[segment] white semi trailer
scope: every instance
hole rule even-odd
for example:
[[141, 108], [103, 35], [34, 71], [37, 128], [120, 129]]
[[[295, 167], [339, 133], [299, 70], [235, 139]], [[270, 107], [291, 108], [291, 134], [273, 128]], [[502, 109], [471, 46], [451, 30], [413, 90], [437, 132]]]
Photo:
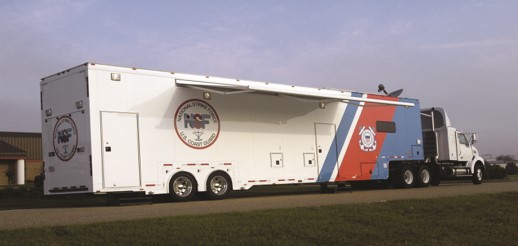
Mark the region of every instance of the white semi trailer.
[[471, 175], [474, 183], [481, 183], [485, 163], [466, 136], [452, 128], [444, 110], [439, 108], [420, 111], [419, 100], [339, 90], [322, 89], [139, 69], [87, 63], [41, 79], [41, 99], [44, 163], [44, 193], [48, 195], [57, 194], [90, 193], [100, 194], [126, 192], [152, 194], [169, 194], [177, 201], [190, 200], [196, 193], [205, 192], [211, 199], [223, 199], [232, 190], [245, 190], [257, 185], [317, 183], [324, 187], [331, 183], [361, 184], [368, 181], [389, 180], [394, 186], [403, 187], [438, 185], [441, 175]]

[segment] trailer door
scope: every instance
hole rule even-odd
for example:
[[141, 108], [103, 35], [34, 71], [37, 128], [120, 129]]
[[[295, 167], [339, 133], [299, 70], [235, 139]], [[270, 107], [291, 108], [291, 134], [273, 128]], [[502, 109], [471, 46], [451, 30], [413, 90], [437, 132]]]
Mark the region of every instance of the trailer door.
[[78, 193], [91, 191], [92, 181], [89, 155], [89, 149], [90, 145], [85, 122], [85, 116], [84, 112], [80, 111], [64, 115], [48, 118], [44, 120], [43, 139], [42, 138], [45, 154], [45, 194]]
[[336, 139], [335, 137], [336, 133], [336, 129], [335, 124], [328, 124], [316, 123], [315, 126], [316, 141], [317, 153], [317, 161], [319, 173], [318, 181], [321, 182], [334, 181], [333, 173], [336, 173], [337, 169], [337, 159], [338, 157]]
[[101, 112], [103, 171], [103, 187], [105, 188], [137, 187], [141, 185], [139, 144], [138, 119], [138, 114], [134, 113], [114, 112]]

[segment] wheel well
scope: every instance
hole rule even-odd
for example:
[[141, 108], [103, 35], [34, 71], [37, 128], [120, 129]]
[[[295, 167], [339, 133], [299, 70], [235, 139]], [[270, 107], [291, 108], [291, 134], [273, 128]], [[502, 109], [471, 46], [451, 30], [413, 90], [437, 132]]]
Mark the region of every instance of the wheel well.
[[481, 166], [483, 171], [485, 171], [486, 167], [485, 166], [481, 161], [477, 161], [475, 164], [475, 167], [479, 165]]
[[405, 165], [409, 165], [413, 168], [417, 170], [418, 167], [420, 166], [415, 163], [406, 161], [390, 161], [389, 164], [389, 171], [394, 171], [399, 168], [400, 168]]

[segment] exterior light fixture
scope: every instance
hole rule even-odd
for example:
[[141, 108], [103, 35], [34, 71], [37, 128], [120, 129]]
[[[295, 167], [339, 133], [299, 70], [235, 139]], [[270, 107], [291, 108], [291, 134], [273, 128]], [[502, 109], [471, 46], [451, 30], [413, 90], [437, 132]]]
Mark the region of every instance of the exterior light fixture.
[[76, 108], [79, 109], [83, 108], [83, 102], [81, 99], [80, 101], [76, 101], [75, 106], [76, 104]]
[[325, 109], [326, 106], [324, 102], [320, 102], [319, 104], [319, 108], [324, 109]]
[[114, 81], [121, 81], [121, 74], [117, 73], [111, 73], [111, 80]]
[[208, 92], [203, 92], [203, 98], [206, 100], [210, 100], [211, 98], [211, 94]]
[[52, 109], [46, 109], [45, 112], [46, 116], [49, 117], [52, 115]]

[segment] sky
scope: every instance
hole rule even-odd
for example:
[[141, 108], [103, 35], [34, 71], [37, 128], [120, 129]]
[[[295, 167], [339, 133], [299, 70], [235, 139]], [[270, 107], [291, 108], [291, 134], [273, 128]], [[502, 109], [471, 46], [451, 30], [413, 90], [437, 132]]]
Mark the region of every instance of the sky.
[[476, 145], [482, 154], [492, 154], [493, 158], [501, 154], [518, 155], [518, 45], [518, 1], [487, 0], [483, 1], [395, 1], [347, 1], [272, 0], [182, 1], [140, 1], [132, 0], [90, 1], [86, 0], [76, 1], [55, 0], [35, 1], [2, 0], [0, 6], [0, 131], [41, 132], [40, 114], [39, 83], [41, 78], [87, 62], [223, 77], [314, 87], [323, 87], [377, 93], [378, 84], [383, 83], [389, 91], [404, 88], [402, 96], [419, 99], [422, 107], [443, 107], [448, 113], [453, 125], [459, 130], [478, 133], [479, 141]]

